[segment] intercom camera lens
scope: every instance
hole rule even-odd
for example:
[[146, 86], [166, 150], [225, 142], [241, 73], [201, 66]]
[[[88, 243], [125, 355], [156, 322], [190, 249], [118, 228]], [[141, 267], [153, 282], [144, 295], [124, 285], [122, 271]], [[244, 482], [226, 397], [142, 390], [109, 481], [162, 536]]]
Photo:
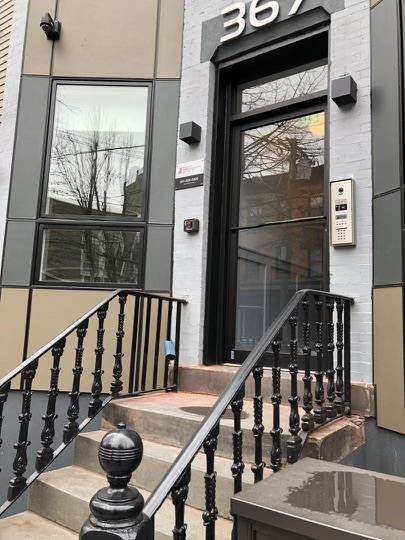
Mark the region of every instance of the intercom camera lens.
[[344, 190], [342, 187], [340, 188], [339, 188], [338, 192], [339, 190], [339, 194], [343, 194]]

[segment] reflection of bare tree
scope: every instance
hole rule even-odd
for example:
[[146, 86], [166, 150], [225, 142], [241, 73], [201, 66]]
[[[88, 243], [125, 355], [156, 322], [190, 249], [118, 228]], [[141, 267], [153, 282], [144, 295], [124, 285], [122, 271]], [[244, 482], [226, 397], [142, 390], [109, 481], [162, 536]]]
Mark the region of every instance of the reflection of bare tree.
[[[98, 114], [91, 119], [91, 125], [95, 126], [93, 130], [80, 132], [61, 129], [56, 130], [52, 149], [49, 187], [50, 213], [71, 213], [107, 215], [122, 214], [140, 216], [142, 208], [142, 170], [144, 145], [136, 145], [134, 133], [122, 133], [114, 130], [113, 125], [110, 130], [100, 129], [102, 122]], [[136, 183], [137, 198], [132, 198], [132, 206], [126, 204], [128, 185]], [[66, 203], [71, 204], [70, 209]]]
[[140, 232], [131, 230], [99, 229], [78, 228], [47, 229], [45, 232], [41, 279], [51, 281], [122, 283], [139, 283]]
[[138, 283], [137, 262], [139, 247], [139, 238], [134, 239], [133, 234], [129, 235], [121, 231], [85, 230], [82, 235], [81, 270], [81, 275], [91, 282], [97, 282], [101, 281], [113, 283]]
[[285, 77], [281, 78], [248, 88], [244, 89], [242, 93], [242, 112], [252, 111], [262, 107], [276, 103], [279, 103], [321, 90], [325, 89], [327, 84], [327, 79], [328, 67], [324, 65]]
[[[107, 121], [96, 111], [85, 124], [94, 126], [91, 131], [78, 131], [63, 128], [62, 122], [56, 125], [51, 156], [48, 195], [48, 212], [53, 215], [88, 215], [111, 216], [117, 215], [141, 217], [143, 206], [143, 175], [144, 143], [137, 144], [141, 134], [118, 131], [113, 124], [106, 128]], [[73, 281], [99, 281], [120, 283], [137, 281], [137, 263], [139, 248], [139, 234], [108, 229], [67, 231], [59, 229], [52, 234], [52, 238], [47, 245], [47, 267], [53, 269], [49, 274], [49, 278]], [[65, 253], [70, 253], [69, 257], [65, 257]]]
[[[242, 193], [241, 202], [241, 209], [252, 210], [255, 206], [255, 201], [260, 205], [266, 221], [287, 219], [297, 217], [294, 212], [299, 210], [300, 204], [311, 205], [311, 201], [316, 201], [318, 207], [322, 206], [323, 180], [324, 137], [324, 113], [284, 121], [249, 130], [243, 133], [243, 156], [241, 186]], [[311, 208], [305, 208], [306, 215], [311, 215]], [[241, 215], [242, 219], [249, 217]]]

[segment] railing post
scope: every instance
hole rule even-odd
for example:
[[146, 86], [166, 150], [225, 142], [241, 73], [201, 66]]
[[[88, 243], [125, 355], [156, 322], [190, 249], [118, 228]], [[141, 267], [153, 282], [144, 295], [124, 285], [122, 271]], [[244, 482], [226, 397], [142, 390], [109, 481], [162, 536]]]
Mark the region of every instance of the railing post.
[[189, 490], [189, 484], [191, 480], [191, 465], [189, 464], [175, 484], [171, 493], [172, 502], [175, 508], [175, 525], [172, 531], [173, 535], [173, 540], [186, 540], [187, 534], [187, 525], [185, 521], [185, 508]]
[[323, 424], [327, 418], [325, 406], [324, 407], [325, 400], [325, 396], [323, 380], [324, 376], [323, 365], [323, 357], [324, 353], [323, 340], [324, 331], [323, 316], [323, 301], [319, 295], [314, 296], [317, 315], [316, 330], [316, 343], [317, 369], [315, 373], [316, 384], [315, 393], [315, 400], [316, 406], [314, 412], [314, 416], [316, 424]]
[[24, 476], [27, 468], [28, 459], [27, 454], [27, 448], [31, 443], [28, 439], [29, 425], [32, 415], [31, 410], [32, 388], [32, 384], [35, 377], [38, 366], [38, 360], [34, 360], [23, 372], [22, 377], [23, 386], [21, 415], [18, 416], [20, 425], [18, 440], [14, 445], [16, 451], [16, 455], [13, 464], [13, 469], [15, 476], [9, 481], [8, 493], [7, 497], [10, 502], [14, 499], [25, 489], [27, 480]]
[[282, 400], [281, 391], [281, 369], [279, 365], [279, 357], [281, 345], [281, 331], [271, 343], [274, 360], [272, 371], [272, 380], [273, 392], [271, 398], [273, 406], [273, 426], [271, 432], [270, 432], [272, 440], [271, 455], [271, 467], [274, 472], [278, 472], [281, 468], [282, 461], [281, 436], [283, 431], [280, 425], [280, 408]]
[[291, 436], [287, 441], [287, 459], [288, 463], [295, 463], [298, 459], [302, 446], [302, 440], [299, 435], [300, 429], [300, 418], [298, 405], [299, 401], [298, 390], [298, 380], [297, 382], [298, 368], [297, 357], [298, 353], [297, 332], [297, 318], [296, 314], [292, 314], [289, 319], [291, 339], [290, 340], [290, 364], [289, 368], [291, 381], [291, 394], [288, 400], [290, 404], [289, 429]]
[[337, 318], [336, 329], [336, 333], [337, 337], [336, 342], [337, 356], [336, 379], [336, 397], [335, 402], [338, 414], [344, 414], [345, 409], [344, 402], [344, 381], [343, 374], [344, 370], [343, 363], [343, 349], [344, 345], [343, 338], [343, 313], [344, 305], [342, 299], [336, 299]]
[[344, 335], [343, 339], [344, 343], [344, 395], [346, 411], [347, 414], [350, 414], [351, 410], [351, 329], [350, 325], [351, 317], [351, 305], [350, 301], [346, 300], [344, 302]]
[[312, 414], [313, 405], [312, 382], [313, 378], [311, 374], [311, 326], [309, 314], [310, 308], [310, 303], [308, 298], [305, 298], [302, 303], [304, 315], [303, 325], [303, 352], [305, 367], [305, 373], [303, 379], [304, 387], [303, 406], [305, 413], [302, 419], [302, 427], [303, 431], [312, 431], [315, 425], [313, 413]]
[[251, 468], [254, 475], [255, 483], [263, 480], [263, 472], [265, 465], [263, 458], [263, 435], [264, 431], [263, 418], [263, 407], [262, 384], [263, 375], [264, 373], [263, 362], [260, 360], [253, 370], [253, 375], [255, 383], [255, 395], [253, 399], [254, 413], [254, 425], [252, 429], [255, 442], [255, 460]]
[[93, 372], [93, 382], [91, 392], [92, 397], [89, 404], [88, 411], [88, 417], [94, 417], [102, 407], [102, 401], [101, 397], [102, 389], [102, 376], [104, 372], [102, 368], [102, 362], [104, 351], [104, 337], [105, 331], [104, 326], [104, 322], [106, 318], [109, 305], [107, 303], [97, 311], [98, 322], [97, 335], [97, 339], [95, 351], [96, 358], [95, 359], [95, 368]]
[[44, 426], [41, 435], [42, 448], [38, 450], [35, 467], [38, 472], [43, 470], [53, 458], [54, 450], [52, 446], [55, 435], [55, 421], [58, 417], [55, 411], [57, 397], [59, 393], [59, 388], [58, 386], [60, 370], [60, 361], [66, 345], [66, 338], [63, 338], [59, 343], [52, 348], [53, 364], [51, 370], [50, 389], [48, 395], [48, 403], [46, 413], [42, 418], [44, 421]]
[[[4, 406], [8, 398], [8, 395], [10, 391], [11, 386], [10, 382], [1, 387], [0, 390], [0, 450], [2, 446], [2, 437], [1, 439], [3, 420], [4, 420], [3, 411]], [[1, 473], [1, 468], [0, 471]]]
[[91, 515], [82, 528], [80, 534], [80, 540], [154, 540], [153, 522], [143, 514], [144, 502], [143, 497], [136, 488], [127, 487], [132, 474], [140, 465], [143, 455], [143, 445], [140, 436], [134, 431], [126, 429], [125, 424], [119, 424], [117, 430], [107, 433], [101, 441], [99, 449], [99, 463], [107, 474], [109, 486], [100, 490], [92, 499], [90, 503]]
[[231, 467], [232, 475], [234, 479], [234, 493], [237, 494], [242, 490], [242, 478], [245, 466], [243, 460], [243, 434], [241, 422], [244, 401], [245, 393], [245, 387], [243, 384], [242, 386], [235, 395], [231, 403], [234, 421], [233, 442], [233, 463]]
[[115, 363], [114, 361], [113, 376], [113, 381], [110, 388], [111, 394], [114, 396], [118, 396], [121, 392], [123, 388], [122, 375], [122, 361], [124, 354], [122, 350], [123, 346], [123, 339], [125, 334], [124, 330], [125, 312], [125, 305], [127, 301], [127, 293], [119, 293], [119, 306], [118, 323], [116, 335], [116, 351], [114, 355]]
[[333, 320], [335, 301], [333, 298], [329, 298], [326, 303], [327, 309], [327, 334], [328, 338], [327, 349], [327, 369], [326, 373], [327, 377], [327, 401], [326, 409], [328, 418], [333, 420], [337, 415], [337, 410], [335, 402], [336, 393], [335, 392], [335, 380], [334, 357], [335, 344], [334, 341], [334, 320]]
[[72, 390], [69, 394], [70, 402], [67, 413], [67, 417], [69, 421], [64, 427], [63, 438], [64, 443], [66, 444], [76, 436], [79, 430], [79, 425], [77, 421], [80, 413], [80, 384], [83, 368], [84, 340], [86, 336], [88, 328], [89, 320], [87, 319], [76, 329], [77, 341], [75, 364], [73, 370], [73, 377]]

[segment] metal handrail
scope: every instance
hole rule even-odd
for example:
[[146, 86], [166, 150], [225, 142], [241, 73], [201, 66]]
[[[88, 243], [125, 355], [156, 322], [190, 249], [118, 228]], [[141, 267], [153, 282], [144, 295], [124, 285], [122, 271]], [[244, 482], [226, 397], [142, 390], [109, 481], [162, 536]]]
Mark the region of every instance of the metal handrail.
[[[13, 446], [18, 451], [13, 465], [15, 477], [10, 480], [7, 500], [0, 507], [1, 516], [49, 466], [90, 422], [115, 398], [141, 395], [147, 393], [165, 390], [172, 391], [177, 388], [176, 369], [178, 372], [181, 311], [181, 305], [188, 304], [186, 300], [137, 290], [119, 289], [110, 294], [44, 346], [39, 349], [0, 380], [0, 447], [2, 446], [1, 431], [4, 418], [2, 414], [11, 386], [12, 380], [21, 375], [22, 383], [22, 412], [19, 417], [20, 427], [18, 443]], [[150, 326], [150, 313], [152, 301], [158, 300], [158, 311], [161, 315], [163, 301], [169, 305], [167, 339], [170, 339], [171, 311], [173, 304], [177, 304], [175, 327], [175, 356], [170, 358], [166, 357], [163, 387], [157, 383], [157, 375], [156, 355], [159, 347], [155, 345], [154, 383], [152, 389], [146, 389], [143, 381], [140, 387], [138, 381], [133, 389], [123, 397], [122, 390], [122, 341], [124, 334], [125, 303], [128, 296], [135, 297], [135, 312], [147, 300], [147, 322]], [[41, 359], [51, 350], [54, 357], [46, 415], [41, 418], [45, 421], [41, 436], [42, 447], [37, 453], [35, 471], [26, 478], [23, 476], [27, 470], [26, 448], [30, 443], [28, 437], [28, 427], [31, 420], [31, 406], [32, 384]], [[74, 333], [77, 330], [78, 344], [76, 350], [75, 366], [72, 386], [71, 399], [67, 414], [70, 423], [64, 426], [63, 442], [53, 450], [56, 398], [58, 394], [59, 364], [66, 345], [66, 338]], [[78, 406], [75, 417], [74, 401], [80, 394], [80, 377], [82, 370], [83, 340], [86, 335], [89, 320], [97, 314], [98, 319], [96, 361], [93, 386], [91, 392], [92, 400], [89, 404], [87, 416], [79, 425], [78, 421]], [[120, 309], [118, 316], [118, 329], [115, 335], [117, 339], [113, 377], [109, 394], [101, 399], [101, 376], [103, 372], [101, 366], [104, 349], [103, 345], [104, 325], [107, 310], [112, 301], [119, 297]], [[167, 377], [169, 361], [174, 359], [174, 382], [169, 387]], [[135, 370], [131, 351], [130, 371]], [[20, 470], [18, 465], [21, 460], [25, 462]], [[132, 335], [132, 347], [137, 346]], [[133, 331], [139, 340], [138, 329]], [[142, 370], [146, 369], [145, 356]], [[20, 451], [24, 454], [18, 462]], [[73, 411], [69, 417], [69, 409], [73, 407]], [[155, 337], [157, 344], [160, 334]], [[95, 380], [98, 372], [100, 380]], [[17, 488], [11, 484], [16, 481]], [[143, 371], [141, 376], [146, 379]], [[161, 328], [158, 323], [159, 333]]]
[[10, 382], [18, 375], [22, 373], [31, 364], [42, 357], [63, 339], [67, 337], [75, 331], [78, 327], [95, 314], [96, 314], [99, 309], [108, 304], [122, 293], [136, 297], [137, 296], [141, 296], [145, 298], [158, 299], [177, 302], [183, 304], [187, 304], [187, 300], [150, 293], [128, 289], [119, 289], [116, 290], [78, 319], [63, 331], [60, 334], [34, 353], [5, 376], [0, 379], [0, 388], [6, 385]]
[[226, 389], [218, 399], [209, 414], [202, 423], [178, 456], [171, 467], [155, 490], [151, 495], [145, 505], [142, 513], [151, 520], [172, 490], [176, 483], [197, 454], [210, 434], [218, 424], [223, 414], [236, 394], [245, 382], [254, 368], [284, 325], [303, 299], [309, 294], [322, 296], [327, 298], [340, 299], [351, 304], [355, 303], [353, 298], [327, 292], [308, 289], [297, 291], [251, 352], [233, 378]]

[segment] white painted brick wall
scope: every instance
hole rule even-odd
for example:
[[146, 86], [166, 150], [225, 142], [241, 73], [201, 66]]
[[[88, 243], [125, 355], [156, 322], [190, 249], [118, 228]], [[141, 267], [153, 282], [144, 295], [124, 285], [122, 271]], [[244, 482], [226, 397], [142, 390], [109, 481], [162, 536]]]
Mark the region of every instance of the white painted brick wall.
[[372, 183], [370, 73], [370, 4], [368, 0], [346, 0], [346, 9], [332, 15], [331, 32], [331, 77], [336, 78], [346, 74], [352, 75], [358, 85], [358, 103], [354, 106], [340, 109], [332, 102], [330, 106], [330, 178], [351, 177], [355, 178], [356, 194], [356, 212], [357, 244], [355, 248], [330, 248], [330, 286], [332, 291], [353, 296], [356, 302], [353, 309], [352, 322], [352, 377], [355, 382], [372, 382], [372, 304], [371, 300], [372, 284]]
[[3, 113], [0, 125], [0, 253], [2, 255], [6, 222], [7, 205], [8, 201], [14, 142], [20, 85], [22, 66], [23, 51], [28, 7], [28, 0], [15, 0], [15, 4], [11, 34], [5, 92], [5, 99]]
[[[330, 249], [331, 290], [355, 296], [356, 300], [353, 316], [352, 343], [353, 380], [361, 382], [372, 382], [372, 326], [371, 303], [372, 271], [371, 158], [370, 67], [370, 53], [369, 0], [346, 0], [345, 9], [332, 15], [331, 28], [331, 76], [335, 78], [349, 72], [359, 84], [359, 101], [354, 107], [340, 109], [332, 103], [330, 107], [330, 178], [353, 176], [356, 182], [357, 206], [357, 248]], [[179, 141], [177, 163], [205, 158], [205, 182], [203, 187], [175, 192], [174, 260], [173, 289], [176, 296], [186, 297], [190, 304], [185, 308], [182, 331], [181, 357], [183, 363], [193, 364], [202, 362], [203, 335], [209, 204], [211, 153], [211, 138], [213, 114], [214, 73], [211, 63], [200, 64], [201, 23], [218, 15], [224, 7], [230, 4], [230, 0], [185, 0], [184, 49], [179, 123], [194, 120], [203, 127], [202, 143], [193, 148]], [[195, 217], [201, 220], [201, 233], [195, 236], [186, 235], [183, 231], [183, 220], [187, 217]]]

